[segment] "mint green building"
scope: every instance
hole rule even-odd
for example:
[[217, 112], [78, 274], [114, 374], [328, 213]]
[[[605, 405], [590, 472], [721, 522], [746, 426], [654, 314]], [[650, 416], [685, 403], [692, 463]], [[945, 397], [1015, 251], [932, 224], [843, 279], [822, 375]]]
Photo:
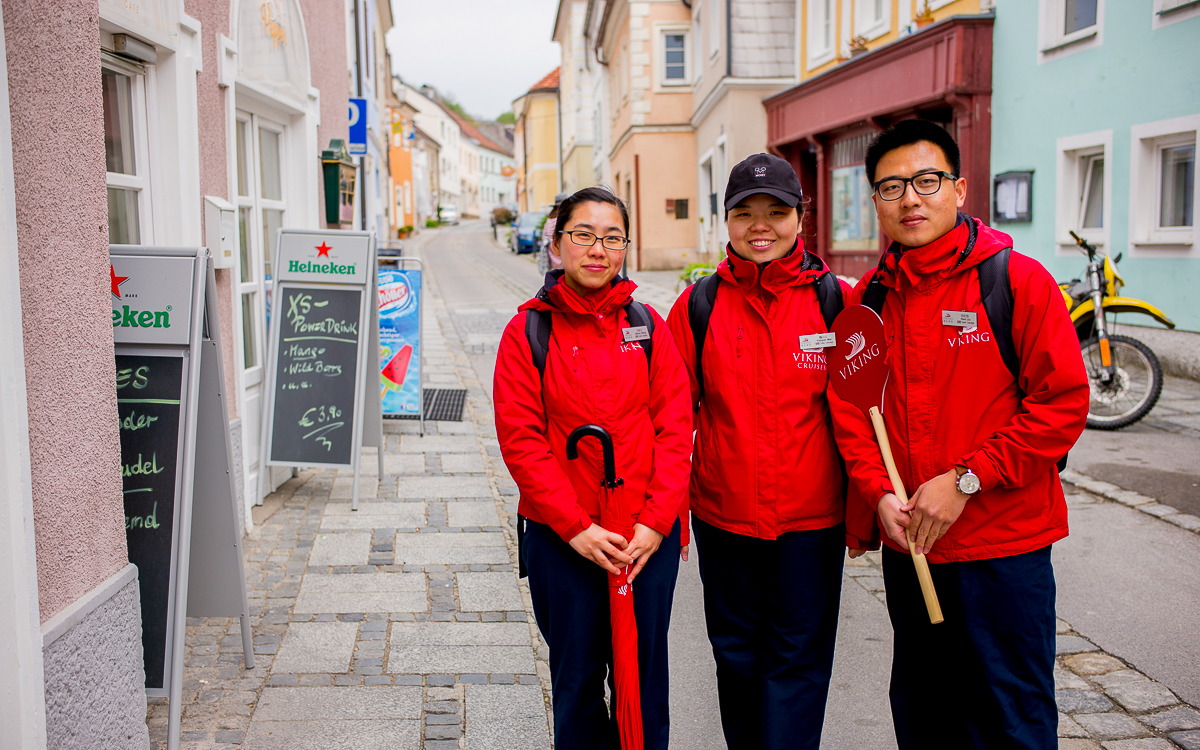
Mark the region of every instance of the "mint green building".
[[[1196, 150], [1200, 119], [1200, 0], [1003, 0], [997, 2], [994, 35], [991, 172], [993, 224], [1013, 237], [1015, 250], [1039, 259], [1060, 281], [1081, 276], [1086, 262], [1067, 232], [1074, 230], [1114, 256], [1124, 254], [1118, 268], [1126, 281], [1125, 294], [1159, 306], [1182, 330], [1200, 332], [1200, 234], [1197, 230]], [[1124, 316], [1117, 322], [1156, 326], [1148, 316]], [[1189, 349], [1200, 339], [1184, 336]]]

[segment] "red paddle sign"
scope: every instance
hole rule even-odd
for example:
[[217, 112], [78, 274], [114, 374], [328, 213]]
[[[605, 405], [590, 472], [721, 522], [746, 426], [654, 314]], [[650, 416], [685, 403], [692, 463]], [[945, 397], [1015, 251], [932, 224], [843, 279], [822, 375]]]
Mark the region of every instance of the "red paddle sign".
[[886, 361], [887, 348], [882, 320], [875, 311], [865, 305], [854, 305], [845, 308], [834, 321], [832, 329], [836, 336], [837, 344], [833, 352], [827, 355], [831, 383], [839, 396], [866, 412], [872, 407], [881, 408], [884, 389], [888, 376]]

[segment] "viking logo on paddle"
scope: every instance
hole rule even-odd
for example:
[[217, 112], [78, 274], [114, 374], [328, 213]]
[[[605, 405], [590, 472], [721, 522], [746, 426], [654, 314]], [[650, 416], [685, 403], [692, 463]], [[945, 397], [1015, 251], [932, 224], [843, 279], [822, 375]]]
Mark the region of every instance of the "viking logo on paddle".
[[851, 335], [847, 340], [851, 345], [851, 349], [850, 353], [846, 355], [846, 359], [850, 360], [864, 349], [866, 345], [865, 339], [860, 331]]

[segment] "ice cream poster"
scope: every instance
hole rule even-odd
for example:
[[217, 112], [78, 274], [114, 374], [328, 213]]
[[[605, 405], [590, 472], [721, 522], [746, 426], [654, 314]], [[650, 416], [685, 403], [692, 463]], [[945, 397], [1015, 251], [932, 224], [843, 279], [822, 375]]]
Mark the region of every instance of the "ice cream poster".
[[419, 415], [422, 401], [419, 382], [420, 342], [420, 317], [419, 312], [421, 277], [421, 270], [388, 270], [378, 271], [378, 300], [382, 410], [384, 414], [403, 415]]

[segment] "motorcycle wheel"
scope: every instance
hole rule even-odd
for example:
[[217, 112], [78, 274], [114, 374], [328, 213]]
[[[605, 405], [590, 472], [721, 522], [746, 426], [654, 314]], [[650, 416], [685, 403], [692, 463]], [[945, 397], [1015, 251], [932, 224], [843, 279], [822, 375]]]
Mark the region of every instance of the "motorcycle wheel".
[[1163, 375], [1159, 361], [1151, 349], [1136, 339], [1119, 335], [1110, 335], [1108, 339], [1114, 370], [1113, 379], [1107, 384], [1100, 381], [1101, 355], [1099, 340], [1094, 337], [1082, 343], [1082, 354], [1089, 381], [1090, 400], [1086, 427], [1103, 430], [1121, 429], [1137, 422], [1150, 412], [1159, 399], [1163, 384]]

